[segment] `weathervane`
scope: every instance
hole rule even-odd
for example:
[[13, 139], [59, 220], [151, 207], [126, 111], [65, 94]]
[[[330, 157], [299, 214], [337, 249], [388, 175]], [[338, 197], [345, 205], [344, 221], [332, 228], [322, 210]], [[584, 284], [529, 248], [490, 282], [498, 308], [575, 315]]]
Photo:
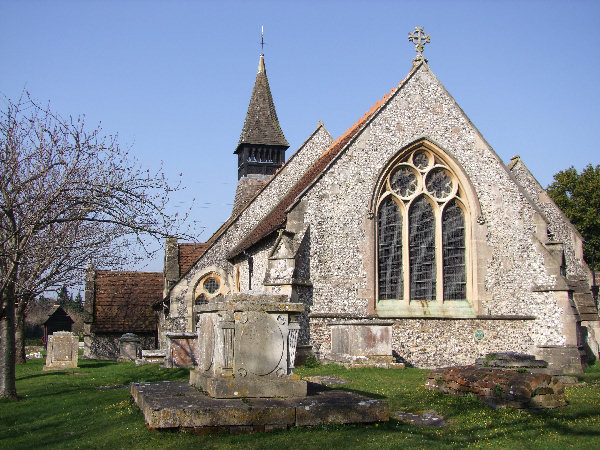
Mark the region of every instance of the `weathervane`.
[[425, 44], [430, 43], [430, 35], [426, 34], [423, 27], [415, 27], [415, 31], [409, 34], [409, 41], [415, 44], [415, 50], [417, 53], [417, 55], [412, 62], [417, 63], [422, 61], [427, 62], [427, 60], [423, 55], [424, 48]]
[[261, 54], [264, 54], [264, 26], [261, 25]]

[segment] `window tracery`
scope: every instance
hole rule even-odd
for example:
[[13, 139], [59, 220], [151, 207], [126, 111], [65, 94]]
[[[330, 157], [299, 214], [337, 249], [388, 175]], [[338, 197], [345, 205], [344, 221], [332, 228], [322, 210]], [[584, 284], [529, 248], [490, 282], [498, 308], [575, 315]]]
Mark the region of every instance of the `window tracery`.
[[212, 298], [222, 293], [223, 285], [220, 276], [215, 273], [211, 272], [201, 278], [196, 287], [194, 296], [195, 304], [199, 304], [206, 303]]
[[410, 303], [415, 302], [432, 304], [442, 304], [447, 301], [467, 300], [467, 261], [466, 204], [459, 180], [442, 157], [424, 145], [403, 156], [388, 171], [378, 199], [377, 214], [377, 301], [397, 300]]

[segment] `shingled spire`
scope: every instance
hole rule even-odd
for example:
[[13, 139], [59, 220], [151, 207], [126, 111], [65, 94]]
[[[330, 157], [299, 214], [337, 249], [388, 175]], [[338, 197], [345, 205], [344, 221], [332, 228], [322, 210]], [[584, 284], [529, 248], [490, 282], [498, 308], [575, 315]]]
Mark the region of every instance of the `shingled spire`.
[[266, 72], [263, 53], [261, 54], [255, 83], [244, 124], [237, 147], [234, 153], [238, 155], [238, 179], [247, 176], [254, 178], [264, 178], [273, 174], [282, 164], [285, 160], [285, 151], [289, 145], [281, 129], [276, 112]]

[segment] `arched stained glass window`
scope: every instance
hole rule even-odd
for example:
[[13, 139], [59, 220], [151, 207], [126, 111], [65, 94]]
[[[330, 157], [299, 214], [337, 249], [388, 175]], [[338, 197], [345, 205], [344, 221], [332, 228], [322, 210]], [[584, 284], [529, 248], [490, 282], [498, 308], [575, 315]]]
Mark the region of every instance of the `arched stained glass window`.
[[462, 300], [466, 299], [465, 230], [465, 224], [463, 211], [456, 201], [452, 200], [445, 206], [442, 218], [443, 274], [444, 282], [444, 300]]
[[[425, 146], [420, 146], [405, 154], [394, 163], [386, 173], [379, 197], [377, 213], [377, 297], [379, 301], [404, 300], [408, 306], [413, 301], [437, 302], [466, 300], [469, 294], [467, 262], [468, 232], [468, 210], [463, 188], [460, 184], [459, 179], [441, 154]], [[389, 303], [381, 303], [382, 308], [389, 308]], [[428, 303], [427, 308], [435, 307], [435, 303]]]
[[434, 300], [436, 297], [436, 257], [435, 234], [435, 218], [432, 206], [424, 197], [420, 197], [410, 206], [409, 215], [409, 244], [410, 298], [416, 300]]
[[400, 214], [399, 207], [391, 196], [387, 196], [382, 202], [379, 208], [378, 217], [378, 261], [379, 299], [403, 299], [402, 257], [402, 215]]

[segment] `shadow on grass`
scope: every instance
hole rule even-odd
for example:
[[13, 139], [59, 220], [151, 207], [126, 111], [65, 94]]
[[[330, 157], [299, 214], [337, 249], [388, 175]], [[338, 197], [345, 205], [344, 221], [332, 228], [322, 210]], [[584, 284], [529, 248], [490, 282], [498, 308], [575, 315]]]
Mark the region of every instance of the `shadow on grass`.
[[83, 368], [97, 368], [109, 366], [118, 364], [119, 363], [113, 361], [91, 360], [83, 360], [85, 361], [80, 361], [80, 367]]

